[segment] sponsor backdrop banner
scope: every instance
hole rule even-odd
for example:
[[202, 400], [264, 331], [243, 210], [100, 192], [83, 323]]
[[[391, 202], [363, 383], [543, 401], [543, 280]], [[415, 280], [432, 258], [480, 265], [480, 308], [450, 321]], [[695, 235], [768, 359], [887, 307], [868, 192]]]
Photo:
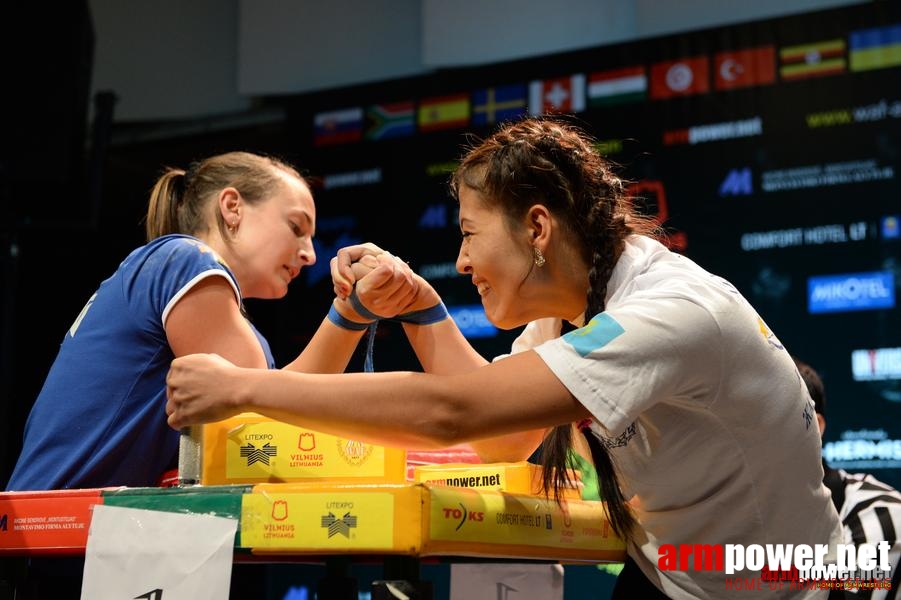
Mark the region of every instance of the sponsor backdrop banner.
[[[498, 331], [484, 317], [476, 290], [454, 268], [460, 240], [456, 205], [447, 192], [447, 178], [467, 144], [502, 122], [528, 114], [561, 113], [597, 137], [599, 150], [621, 167], [637, 203], [666, 226], [670, 246], [738, 286], [789, 351], [818, 368], [829, 393], [825, 456], [833, 466], [869, 471], [901, 488], [901, 314], [898, 309], [901, 238], [901, 4], [883, 1], [516, 61], [445, 70], [426, 76], [277, 99], [289, 108], [286, 133], [300, 163], [313, 178], [319, 214], [315, 243], [320, 262], [303, 272], [293, 294], [277, 308], [253, 304], [252, 313], [286, 363], [320, 323], [321, 313], [310, 306], [326, 306], [332, 296], [327, 262], [338, 247], [366, 239], [397, 253], [436, 285], [455, 319], [480, 351], [489, 356], [506, 352], [516, 332]], [[373, 359], [376, 370], [419, 368], [398, 325], [383, 322], [377, 333]]]

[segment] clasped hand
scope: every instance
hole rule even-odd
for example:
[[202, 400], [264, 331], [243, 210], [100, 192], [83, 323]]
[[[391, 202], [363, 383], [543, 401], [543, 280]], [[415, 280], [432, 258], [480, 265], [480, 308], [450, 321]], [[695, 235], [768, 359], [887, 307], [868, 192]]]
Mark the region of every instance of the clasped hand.
[[354, 290], [358, 298], [365, 308], [375, 314], [385, 318], [391, 318], [399, 314], [429, 308], [438, 303], [440, 298], [430, 284], [412, 270], [406, 262], [371, 243], [366, 243], [341, 248], [330, 262], [330, 267], [334, 290], [337, 299], [345, 302]]

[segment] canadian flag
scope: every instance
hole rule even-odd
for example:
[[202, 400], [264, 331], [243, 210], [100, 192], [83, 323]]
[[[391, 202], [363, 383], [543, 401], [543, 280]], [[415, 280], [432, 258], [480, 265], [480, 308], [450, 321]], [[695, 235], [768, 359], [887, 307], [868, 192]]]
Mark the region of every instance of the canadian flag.
[[529, 112], [533, 115], [539, 115], [547, 113], [557, 113], [580, 112], [585, 110], [586, 98], [585, 74], [576, 74], [568, 77], [531, 81], [529, 91]]

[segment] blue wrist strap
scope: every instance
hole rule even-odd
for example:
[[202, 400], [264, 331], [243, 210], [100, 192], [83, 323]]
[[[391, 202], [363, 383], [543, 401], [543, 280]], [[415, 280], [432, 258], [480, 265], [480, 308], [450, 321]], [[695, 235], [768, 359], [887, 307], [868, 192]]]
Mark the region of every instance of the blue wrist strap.
[[353, 321], [346, 318], [339, 313], [333, 304], [328, 312], [327, 317], [332, 323], [341, 328], [354, 331], [364, 331], [370, 327], [370, 323], [365, 323]]
[[382, 317], [371, 312], [364, 306], [358, 297], [354, 288], [348, 298], [348, 301], [356, 312], [362, 317], [371, 321], [377, 321], [383, 318]]
[[449, 317], [449, 314], [443, 302], [439, 301], [439, 303], [429, 308], [405, 313], [396, 316], [395, 320], [406, 323], [421, 325], [427, 325], [439, 322]]
[[364, 372], [370, 373], [374, 371], [374, 364], [373, 360], [374, 348], [374, 343], [376, 335], [376, 330], [378, 325], [378, 321], [374, 321], [368, 325], [368, 336], [366, 346], [366, 352], [364, 358]]

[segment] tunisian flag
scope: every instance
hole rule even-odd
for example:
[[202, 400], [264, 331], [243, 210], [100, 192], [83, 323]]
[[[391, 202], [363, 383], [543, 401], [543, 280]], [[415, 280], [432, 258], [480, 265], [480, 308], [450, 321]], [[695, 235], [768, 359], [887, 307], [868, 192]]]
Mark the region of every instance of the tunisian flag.
[[775, 82], [775, 49], [773, 45], [741, 50], [717, 53], [714, 58], [715, 90], [725, 90], [753, 86], [771, 84]]
[[650, 93], [652, 99], [664, 99], [673, 97], [690, 95], [708, 92], [710, 88], [709, 79], [709, 60], [707, 56], [694, 57], [656, 63], [651, 66], [651, 86]]

